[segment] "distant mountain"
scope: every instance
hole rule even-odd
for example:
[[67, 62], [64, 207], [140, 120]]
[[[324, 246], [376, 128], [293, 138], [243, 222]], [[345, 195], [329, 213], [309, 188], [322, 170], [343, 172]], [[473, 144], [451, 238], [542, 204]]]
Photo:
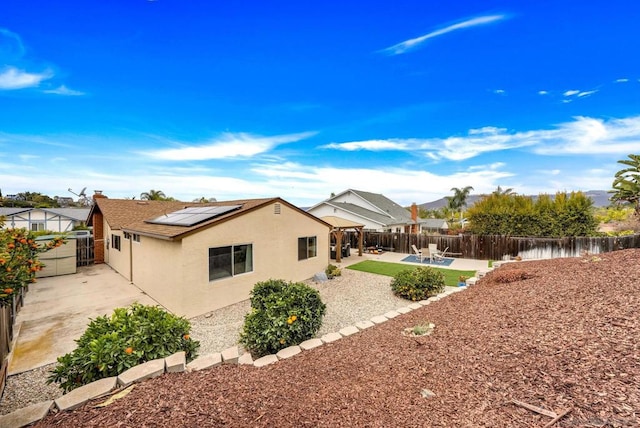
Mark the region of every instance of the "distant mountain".
[[[594, 206], [599, 207], [608, 206], [610, 203], [609, 198], [611, 194], [604, 190], [590, 190], [583, 193], [594, 201]], [[435, 201], [419, 204], [418, 207], [427, 210], [438, 209], [447, 206], [448, 202], [446, 198], [442, 198]], [[482, 198], [482, 195], [469, 195], [467, 202], [467, 206], [472, 206], [477, 201]], [[535, 198], [539, 195], [528, 195]], [[551, 196], [554, 197], [553, 193]]]

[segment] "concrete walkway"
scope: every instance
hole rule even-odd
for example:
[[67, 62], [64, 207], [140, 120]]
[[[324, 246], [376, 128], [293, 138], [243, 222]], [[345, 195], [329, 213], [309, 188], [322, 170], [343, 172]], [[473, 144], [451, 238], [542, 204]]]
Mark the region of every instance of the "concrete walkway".
[[29, 287], [24, 304], [16, 319], [15, 342], [10, 357], [8, 376], [37, 368], [51, 363], [55, 363], [58, 357], [70, 352], [76, 348], [75, 340], [80, 338], [92, 318], [104, 315], [110, 315], [115, 308], [127, 306], [135, 302], [148, 305], [157, 305], [158, 303], [145, 294], [108, 266], [103, 264], [78, 268], [78, 273], [55, 277], [41, 278]]

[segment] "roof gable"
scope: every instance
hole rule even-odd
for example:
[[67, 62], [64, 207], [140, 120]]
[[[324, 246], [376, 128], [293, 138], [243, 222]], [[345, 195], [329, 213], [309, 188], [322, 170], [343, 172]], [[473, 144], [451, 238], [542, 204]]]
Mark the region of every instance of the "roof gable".
[[356, 190], [352, 190], [352, 192], [358, 195], [384, 212], [388, 213], [392, 217], [399, 223], [408, 223], [412, 222], [411, 215], [409, 211], [385, 196], [384, 195]]
[[72, 220], [79, 221], [87, 221], [90, 210], [86, 208], [38, 208], [32, 207], [26, 208], [0, 207], [0, 216], [14, 216], [18, 214], [29, 212], [34, 212], [38, 211], [52, 214], [58, 216], [65, 217]]
[[310, 208], [309, 211], [313, 211], [315, 208], [324, 204], [350, 212], [364, 218], [385, 226], [403, 224], [412, 224], [411, 214], [408, 210], [381, 194], [362, 191], [352, 189], [348, 189]]

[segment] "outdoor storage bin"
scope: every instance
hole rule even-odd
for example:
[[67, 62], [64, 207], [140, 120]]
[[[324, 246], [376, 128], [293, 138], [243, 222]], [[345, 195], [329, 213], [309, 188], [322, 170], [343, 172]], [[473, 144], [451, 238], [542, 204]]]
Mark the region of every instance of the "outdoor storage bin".
[[[76, 239], [72, 237], [65, 237], [66, 244], [51, 249], [39, 255], [39, 260], [46, 266], [36, 273], [36, 277], [48, 277], [76, 273]], [[56, 236], [50, 235], [46, 235], [36, 238], [36, 242], [41, 245], [44, 245], [52, 240]]]

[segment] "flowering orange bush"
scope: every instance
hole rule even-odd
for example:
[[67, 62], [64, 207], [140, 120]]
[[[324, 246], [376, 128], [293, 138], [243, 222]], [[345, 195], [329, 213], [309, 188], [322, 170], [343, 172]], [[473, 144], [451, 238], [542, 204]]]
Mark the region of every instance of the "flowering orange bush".
[[322, 301], [317, 290], [303, 283], [294, 283], [279, 279], [271, 279], [256, 284], [251, 294], [251, 312], [246, 315], [243, 328], [240, 337], [240, 342], [251, 353], [254, 358], [276, 353], [280, 350], [292, 345], [296, 345], [314, 336], [322, 324], [322, 318], [326, 310], [326, 306]]
[[0, 306], [10, 305], [15, 294], [19, 293], [22, 288], [28, 284], [36, 281], [35, 274], [45, 266], [37, 258], [38, 254], [65, 243], [62, 237], [56, 238], [50, 241], [45, 245], [41, 245], [36, 242], [33, 234], [25, 229], [0, 229]]

